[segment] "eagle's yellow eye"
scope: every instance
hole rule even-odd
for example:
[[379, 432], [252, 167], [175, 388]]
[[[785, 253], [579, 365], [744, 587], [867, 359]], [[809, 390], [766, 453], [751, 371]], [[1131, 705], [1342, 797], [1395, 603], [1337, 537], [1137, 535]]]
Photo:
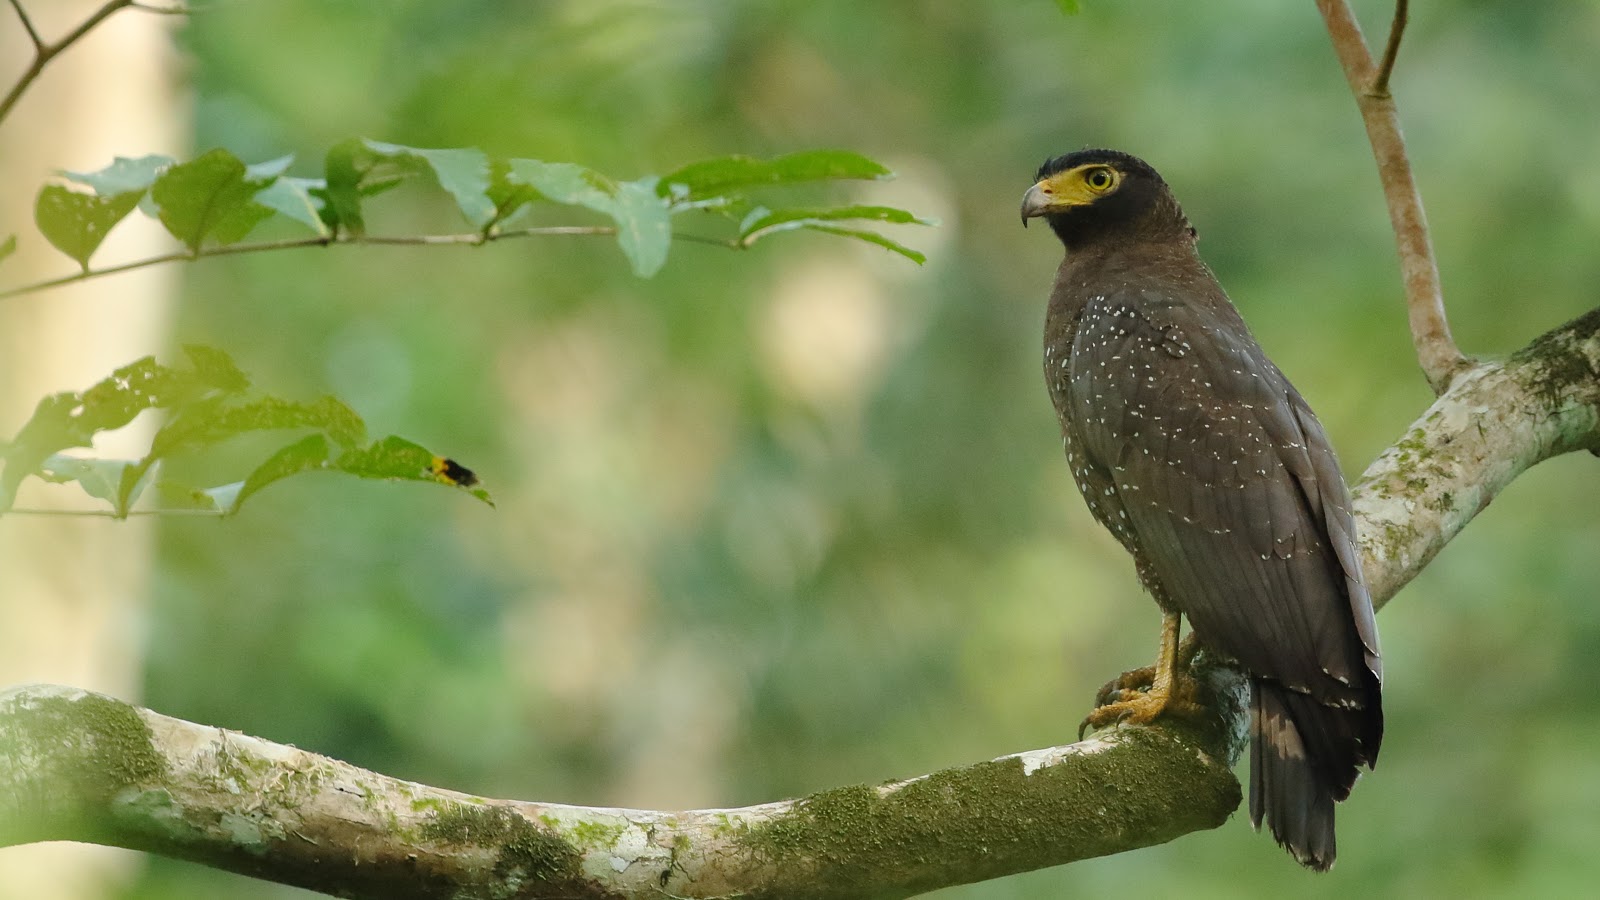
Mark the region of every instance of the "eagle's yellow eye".
[[1118, 180], [1116, 170], [1106, 167], [1092, 168], [1084, 174], [1084, 184], [1096, 193], [1103, 193], [1108, 191], [1116, 185]]

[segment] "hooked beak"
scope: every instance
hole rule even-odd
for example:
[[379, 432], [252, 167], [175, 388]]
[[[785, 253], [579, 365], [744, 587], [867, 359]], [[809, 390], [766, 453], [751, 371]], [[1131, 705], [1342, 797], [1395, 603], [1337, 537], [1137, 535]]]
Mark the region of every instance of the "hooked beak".
[[1050, 192], [1046, 181], [1040, 181], [1029, 188], [1025, 193], [1022, 199], [1020, 212], [1023, 226], [1027, 227], [1028, 219], [1045, 215], [1054, 204], [1054, 199]]

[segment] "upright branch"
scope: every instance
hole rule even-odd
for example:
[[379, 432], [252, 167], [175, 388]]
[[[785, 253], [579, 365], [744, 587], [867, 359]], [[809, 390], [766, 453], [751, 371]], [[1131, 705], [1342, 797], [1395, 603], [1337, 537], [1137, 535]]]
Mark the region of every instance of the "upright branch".
[[20, 0], [10, 0], [10, 4], [35, 47], [34, 59], [0, 102], [0, 122], [4, 121], [20, 98], [52, 60], [85, 36], [114, 13], [126, 8], [133, 8], [160, 14], [180, 14], [183, 9], [150, 6], [131, 0], [109, 0], [64, 37], [54, 43], [47, 43], [40, 36]]
[[35, 48], [36, 53], [44, 50], [44, 44], [20, 0], [10, 0], [11, 5], [15, 11], [23, 27], [27, 33]]
[[1395, 11], [1384, 53], [1371, 83], [1371, 91], [1380, 96], [1389, 97], [1389, 82], [1398, 54], [1399, 48], [1408, 19], [1409, 0], [1397, 0]]
[[1378, 168], [1396, 238], [1409, 312], [1409, 323], [1420, 366], [1434, 392], [1441, 395], [1470, 364], [1456, 346], [1449, 329], [1437, 266], [1430, 241], [1424, 210], [1407, 155], [1396, 106], [1388, 85], [1407, 19], [1407, 0], [1399, 0], [1382, 61], [1375, 64], [1360, 27], [1346, 0], [1316, 0], [1363, 119]]

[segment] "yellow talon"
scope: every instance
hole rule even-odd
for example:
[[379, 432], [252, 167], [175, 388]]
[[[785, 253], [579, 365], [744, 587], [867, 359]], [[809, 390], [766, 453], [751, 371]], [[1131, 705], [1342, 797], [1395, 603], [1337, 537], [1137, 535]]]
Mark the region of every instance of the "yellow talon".
[[1080, 741], [1088, 731], [1119, 723], [1138, 725], [1147, 723], [1164, 714], [1192, 716], [1203, 710], [1197, 701], [1198, 689], [1192, 677], [1179, 669], [1180, 662], [1185, 670], [1198, 645], [1191, 639], [1179, 644], [1180, 615], [1176, 613], [1164, 613], [1160, 650], [1157, 661], [1153, 666], [1130, 671], [1103, 687], [1097, 696], [1097, 705], [1080, 724], [1079, 737]]

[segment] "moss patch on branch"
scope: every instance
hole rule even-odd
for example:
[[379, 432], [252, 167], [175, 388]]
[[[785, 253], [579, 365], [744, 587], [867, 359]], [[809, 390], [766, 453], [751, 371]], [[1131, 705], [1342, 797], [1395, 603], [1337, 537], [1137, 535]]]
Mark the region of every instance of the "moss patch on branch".
[[87, 692], [79, 694], [18, 695], [12, 734], [3, 737], [9, 752], [23, 749], [12, 745], [25, 740], [31, 747], [26, 748], [41, 757], [33, 761], [42, 780], [68, 779], [87, 797], [107, 797], [124, 787], [152, 784], [165, 778], [168, 771], [167, 761], [153, 748], [153, 733], [135, 708], [107, 697]]
[[17, 819], [0, 822], [0, 846], [16, 840], [83, 839], [86, 828], [92, 840], [106, 826], [97, 810], [120, 791], [160, 784], [168, 774], [167, 760], [154, 748], [152, 732], [135, 707], [92, 693], [49, 688], [21, 688], [0, 698], [6, 714], [0, 716], [0, 784], [13, 794], [5, 806]]
[[[1563, 396], [1569, 393], [1587, 394], [1596, 415], [1600, 417], [1600, 353], [1585, 345], [1600, 339], [1600, 308], [1597, 308], [1537, 338], [1511, 357], [1511, 362], [1518, 365], [1519, 380], [1553, 409]], [[1589, 442], [1590, 449], [1600, 448], [1600, 443]]]
[[777, 878], [752, 898], [904, 897], [940, 886], [979, 881], [1021, 870], [1044, 867], [1127, 849], [1134, 840], [1153, 845], [1193, 830], [1221, 825], [1242, 799], [1236, 779], [1202, 750], [1199, 732], [1167, 727], [1161, 729], [1133, 728], [1117, 733], [1110, 748], [1077, 756], [1068, 764], [1041, 767], [1027, 774], [1020, 759], [1009, 758], [937, 773], [888, 791], [864, 785], [824, 791], [800, 801], [791, 813], [744, 832], [737, 840]]
[[482, 887], [484, 898], [532, 898], [554, 897], [601, 900], [620, 896], [599, 887], [584, 875], [581, 868], [582, 857], [578, 850], [558, 833], [535, 824], [506, 806], [445, 803], [436, 807], [432, 818], [421, 827], [421, 838], [462, 847], [477, 847], [492, 855], [496, 862]]

